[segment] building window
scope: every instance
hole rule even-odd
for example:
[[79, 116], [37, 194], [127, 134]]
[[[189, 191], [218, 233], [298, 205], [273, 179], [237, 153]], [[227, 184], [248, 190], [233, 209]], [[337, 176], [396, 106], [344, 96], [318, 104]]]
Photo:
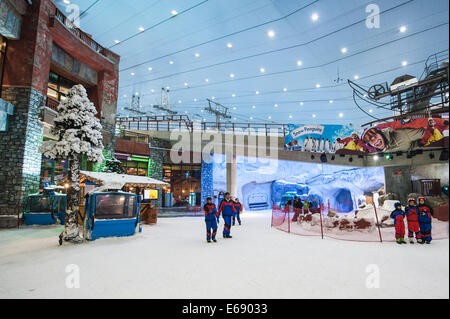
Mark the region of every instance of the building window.
[[0, 99], [1, 97], [1, 90], [3, 83], [4, 70], [5, 64], [5, 60], [7, 48], [7, 39], [0, 35]]
[[124, 169], [127, 175], [144, 176], [148, 176], [148, 162], [132, 161], [121, 160], [121, 165], [123, 169]]
[[60, 102], [65, 100], [67, 95], [69, 91], [76, 83], [65, 78], [55, 73], [51, 72], [50, 72], [48, 84], [47, 96], [52, 99]]

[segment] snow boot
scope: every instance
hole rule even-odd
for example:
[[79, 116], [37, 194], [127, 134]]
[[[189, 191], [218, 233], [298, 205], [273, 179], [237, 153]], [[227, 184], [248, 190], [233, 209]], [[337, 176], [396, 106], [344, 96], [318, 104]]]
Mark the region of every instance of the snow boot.
[[432, 243], [429, 241], [424, 242], [429, 245], [430, 244]]
[[403, 239], [401, 239], [401, 244], [407, 244], [407, 242]]
[[416, 241], [420, 244], [425, 244], [424, 240], [423, 239], [419, 239]]
[[206, 242], [211, 243], [211, 240], [209, 239], [206, 240], [208, 241]]
[[412, 238], [409, 239], [410, 244], [414, 244], [414, 239]]
[[396, 243], [400, 245], [402, 244], [399, 238], [398, 240], [397, 238]]
[[228, 236], [225, 238], [230, 238], [228, 239], [234, 238], [230, 235], [226, 235]]
[[216, 243], [218, 241], [214, 238], [211, 240]]

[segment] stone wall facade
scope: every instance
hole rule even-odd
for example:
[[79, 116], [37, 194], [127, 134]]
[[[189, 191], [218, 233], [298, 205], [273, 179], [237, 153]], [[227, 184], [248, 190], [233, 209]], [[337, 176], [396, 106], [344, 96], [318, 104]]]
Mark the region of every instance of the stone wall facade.
[[41, 164], [42, 155], [39, 150], [43, 137], [43, 127], [39, 119], [40, 113], [45, 100], [44, 95], [31, 87], [3, 87], [2, 94], [3, 99], [14, 105], [14, 114], [8, 118], [8, 128], [6, 132], [0, 132], [0, 180], [0, 215], [6, 215], [17, 214], [17, 211], [11, 211], [10, 207], [15, 206], [25, 198], [29, 194], [39, 191]]

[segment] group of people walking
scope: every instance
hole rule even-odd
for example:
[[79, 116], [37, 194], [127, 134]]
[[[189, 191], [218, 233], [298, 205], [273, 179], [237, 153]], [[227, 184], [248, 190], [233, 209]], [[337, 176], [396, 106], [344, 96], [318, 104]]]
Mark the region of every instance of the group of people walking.
[[238, 198], [232, 199], [230, 193], [226, 193], [224, 198], [221, 202], [218, 210], [216, 205], [212, 203], [212, 198], [207, 198], [207, 202], [204, 206], [205, 219], [207, 235], [207, 243], [217, 242], [216, 238], [218, 226], [220, 222], [221, 213], [224, 221], [223, 238], [229, 239], [232, 238], [231, 233], [231, 227], [235, 225], [236, 221], [241, 225], [242, 224], [240, 216], [243, 210], [243, 207]]
[[395, 209], [390, 216], [394, 220], [395, 230], [395, 236], [397, 244], [407, 244], [404, 238], [405, 236], [405, 226], [404, 219], [407, 218], [408, 235], [409, 241], [412, 245], [414, 242], [414, 237], [419, 244], [430, 244], [432, 240], [432, 227], [433, 209], [429, 206], [425, 204], [425, 197], [418, 197], [418, 206], [414, 198], [410, 198], [408, 201], [408, 205], [405, 209], [405, 211], [402, 210], [402, 206], [399, 202], [395, 204]]

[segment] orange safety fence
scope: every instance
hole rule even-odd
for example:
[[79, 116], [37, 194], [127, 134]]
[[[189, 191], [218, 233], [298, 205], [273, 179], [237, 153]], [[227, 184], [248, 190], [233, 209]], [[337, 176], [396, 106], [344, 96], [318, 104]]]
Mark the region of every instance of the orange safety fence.
[[[346, 212], [338, 209], [334, 209], [328, 205], [321, 205], [315, 208], [303, 209], [297, 209], [290, 206], [282, 208], [274, 205], [272, 211], [272, 227], [293, 234], [303, 236], [315, 236], [323, 238], [330, 238], [340, 240], [363, 242], [395, 242], [395, 233], [394, 220], [390, 218], [391, 211], [383, 208], [371, 205], [353, 212]], [[447, 221], [437, 218], [433, 218], [432, 231], [433, 240], [449, 239], [449, 225], [447, 216]], [[441, 216], [446, 214], [441, 210], [445, 210], [448, 217], [448, 205], [443, 205], [435, 209]], [[405, 238], [408, 238], [408, 225], [405, 217], [405, 227], [406, 231]]]

